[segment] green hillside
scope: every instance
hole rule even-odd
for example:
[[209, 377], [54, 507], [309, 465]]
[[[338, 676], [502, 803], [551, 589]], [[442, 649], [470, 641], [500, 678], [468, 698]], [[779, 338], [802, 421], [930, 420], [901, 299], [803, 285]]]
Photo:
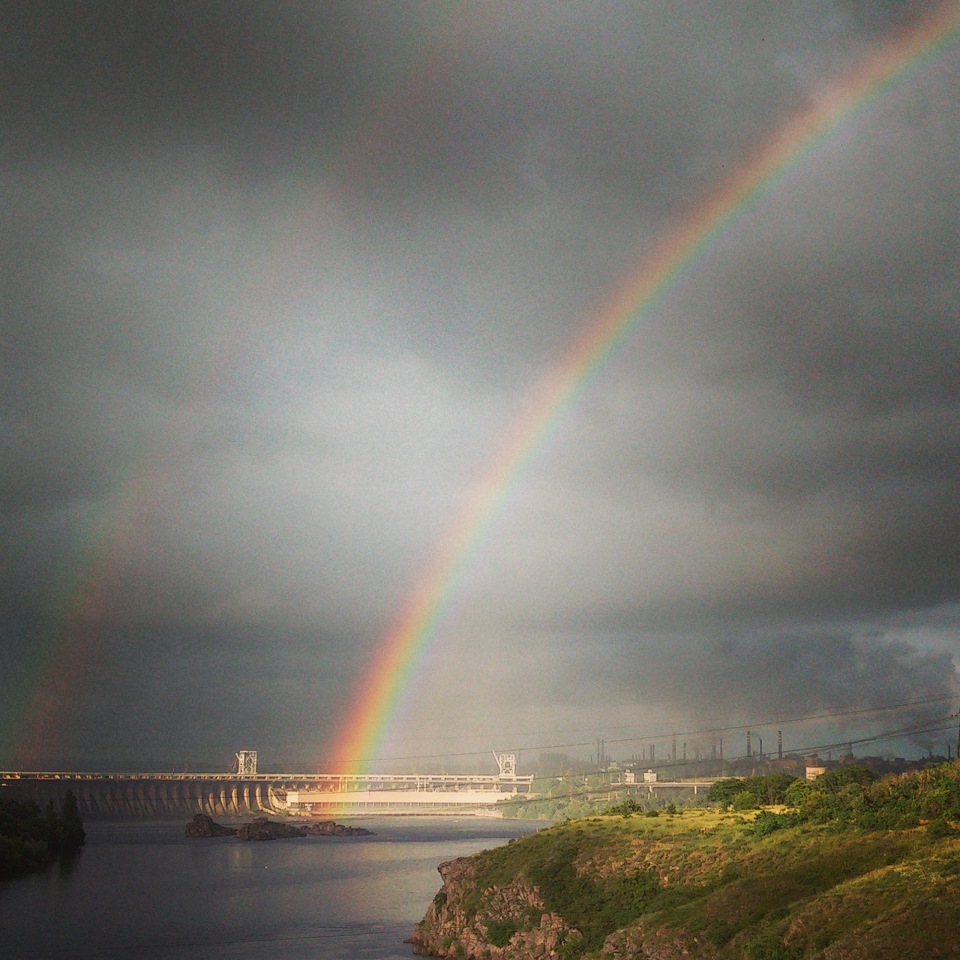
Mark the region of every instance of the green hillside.
[[625, 807], [617, 814], [565, 822], [509, 845], [442, 867], [445, 883], [414, 936], [421, 952], [441, 956], [512, 958], [552, 955], [564, 960], [583, 957], [630, 958], [716, 957], [755, 960], [799, 960], [803, 958], [960, 958], [960, 765], [953, 763], [878, 781], [862, 768], [839, 769], [814, 783], [777, 783], [790, 805], [757, 810], [732, 810], [752, 805], [751, 788], [763, 795], [765, 778], [717, 784], [718, 807], [651, 817]]

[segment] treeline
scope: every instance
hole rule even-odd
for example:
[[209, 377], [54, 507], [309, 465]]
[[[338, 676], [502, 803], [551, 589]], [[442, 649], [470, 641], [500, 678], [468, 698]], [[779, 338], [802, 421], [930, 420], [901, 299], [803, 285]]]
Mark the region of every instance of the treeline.
[[703, 805], [704, 794], [697, 795], [693, 787], [671, 790], [670, 800], [644, 792], [642, 799], [637, 798], [637, 787], [620, 784], [611, 784], [604, 774], [541, 778], [536, 785], [536, 793], [532, 798], [523, 795], [500, 800], [496, 808], [505, 818], [555, 820], [572, 819], [621, 812], [620, 803], [626, 803], [631, 811], [646, 811]]
[[67, 790], [58, 814], [52, 799], [43, 812], [34, 802], [0, 799], [0, 878], [6, 878], [76, 852], [85, 843], [85, 833], [79, 813], [75, 796]]
[[790, 809], [782, 813], [763, 812], [757, 825], [809, 822], [856, 826], [865, 829], [895, 829], [917, 825], [922, 821], [933, 822], [933, 830], [944, 829], [944, 823], [960, 822], [960, 761], [929, 765], [921, 770], [881, 777], [862, 764], [833, 768], [813, 781], [781, 772], [760, 776], [726, 778], [715, 782], [705, 794], [694, 795], [693, 790], [671, 790], [670, 799], [638, 793], [628, 787], [606, 783], [602, 777], [570, 777], [543, 782], [534, 798], [516, 797], [499, 801], [497, 808], [505, 817], [552, 820], [575, 819], [605, 814], [648, 815], [707, 805], [744, 812], [782, 805]]
[[762, 810], [754, 822], [756, 830], [763, 832], [804, 822], [853, 827], [866, 830], [911, 828], [926, 823], [930, 832], [946, 835], [958, 832], [954, 824], [960, 821], [960, 762], [930, 765], [920, 771], [880, 778], [867, 767], [855, 765], [830, 770], [812, 781], [781, 774], [740, 779], [731, 778], [718, 781], [711, 786], [706, 798], [722, 807], [744, 811], [772, 805], [785, 805], [788, 809], [781, 814]]

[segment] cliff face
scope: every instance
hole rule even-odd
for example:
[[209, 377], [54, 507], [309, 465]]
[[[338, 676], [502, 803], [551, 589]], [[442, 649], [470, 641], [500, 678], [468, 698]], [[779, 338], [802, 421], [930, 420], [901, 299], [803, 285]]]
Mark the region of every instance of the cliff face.
[[518, 957], [539, 958], [557, 957], [561, 946], [579, 943], [582, 937], [557, 914], [546, 910], [539, 890], [521, 878], [516, 878], [502, 885], [479, 890], [475, 858], [460, 858], [439, 865], [443, 885], [411, 939], [416, 954], [439, 957], [482, 957], [494, 960]]
[[[559, 913], [546, 910], [539, 888], [519, 879], [478, 891], [474, 858], [460, 858], [438, 866], [444, 884], [410, 939], [416, 954], [432, 957], [453, 957], [470, 960], [577, 960], [584, 955], [586, 946], [581, 931], [571, 926]], [[678, 937], [669, 931], [637, 929], [616, 931], [605, 939], [602, 949], [603, 960], [678, 960], [691, 957], [689, 946], [710, 948], [693, 935]]]
[[923, 825], [900, 831], [843, 832], [826, 825], [786, 828], [768, 836], [753, 832], [751, 817], [696, 810], [674, 818], [608, 817], [565, 823], [494, 850], [440, 865], [443, 885], [410, 939], [419, 955], [477, 960], [579, 960], [584, 956], [604, 960], [743, 960], [902, 960], [915, 957], [960, 958], [960, 834], [937, 836]]

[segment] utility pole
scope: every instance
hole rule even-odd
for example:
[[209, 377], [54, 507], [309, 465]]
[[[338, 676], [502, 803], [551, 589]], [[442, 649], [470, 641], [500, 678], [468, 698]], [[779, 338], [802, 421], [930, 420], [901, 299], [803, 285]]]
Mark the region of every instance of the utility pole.
[[[958, 727], [957, 746], [956, 755], [959, 760], [960, 758], [960, 723], [958, 723]], [[955, 718], [960, 718], [960, 709], [957, 714], [951, 715]]]

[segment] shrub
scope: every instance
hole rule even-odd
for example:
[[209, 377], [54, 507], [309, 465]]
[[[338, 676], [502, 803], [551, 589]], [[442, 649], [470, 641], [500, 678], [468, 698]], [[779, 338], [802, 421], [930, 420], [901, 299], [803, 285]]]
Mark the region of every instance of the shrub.
[[926, 830], [928, 837], [935, 839], [957, 836], [960, 832], [950, 823], [944, 819], [940, 818], [930, 821], [927, 825]]
[[723, 808], [729, 806], [733, 799], [734, 795], [744, 789], [744, 780], [737, 778], [726, 778], [714, 782], [709, 788], [707, 792], [707, 800], [712, 803], [716, 803]]
[[642, 808], [635, 798], [629, 797], [621, 802], [608, 808], [607, 812], [613, 815], [620, 815], [626, 818], [641, 811]]
[[488, 941], [497, 947], [503, 948], [507, 946], [514, 934], [518, 932], [520, 928], [518, 923], [510, 918], [503, 920], [490, 920], [486, 922], [487, 934]]
[[583, 938], [582, 951], [598, 950], [607, 935], [634, 922], [661, 890], [656, 872], [644, 871], [595, 879], [579, 875], [575, 863], [580, 852], [580, 840], [569, 838], [554, 845], [543, 860], [532, 863], [527, 867], [528, 879], [540, 889], [547, 909], [558, 913], [573, 927], [580, 931]]
[[757, 815], [750, 827], [750, 831], [757, 836], [765, 836], [778, 830], [793, 826], [797, 823], [796, 815], [786, 814], [778, 814], [762, 810]]
[[770, 933], [760, 936], [747, 946], [746, 951], [747, 960], [800, 960], [802, 953], [797, 947], [785, 944], [780, 937], [775, 934]]
[[787, 802], [787, 793], [798, 780], [789, 774], [778, 772], [773, 774], [743, 778], [726, 778], [713, 783], [707, 793], [707, 800], [724, 808], [731, 805], [737, 795], [743, 792], [749, 793], [754, 799], [753, 807], [747, 807], [742, 809], [752, 809], [761, 805], [781, 804]]
[[581, 941], [576, 939], [570, 939], [559, 945], [557, 951], [558, 960], [579, 960], [583, 955], [583, 946]]

